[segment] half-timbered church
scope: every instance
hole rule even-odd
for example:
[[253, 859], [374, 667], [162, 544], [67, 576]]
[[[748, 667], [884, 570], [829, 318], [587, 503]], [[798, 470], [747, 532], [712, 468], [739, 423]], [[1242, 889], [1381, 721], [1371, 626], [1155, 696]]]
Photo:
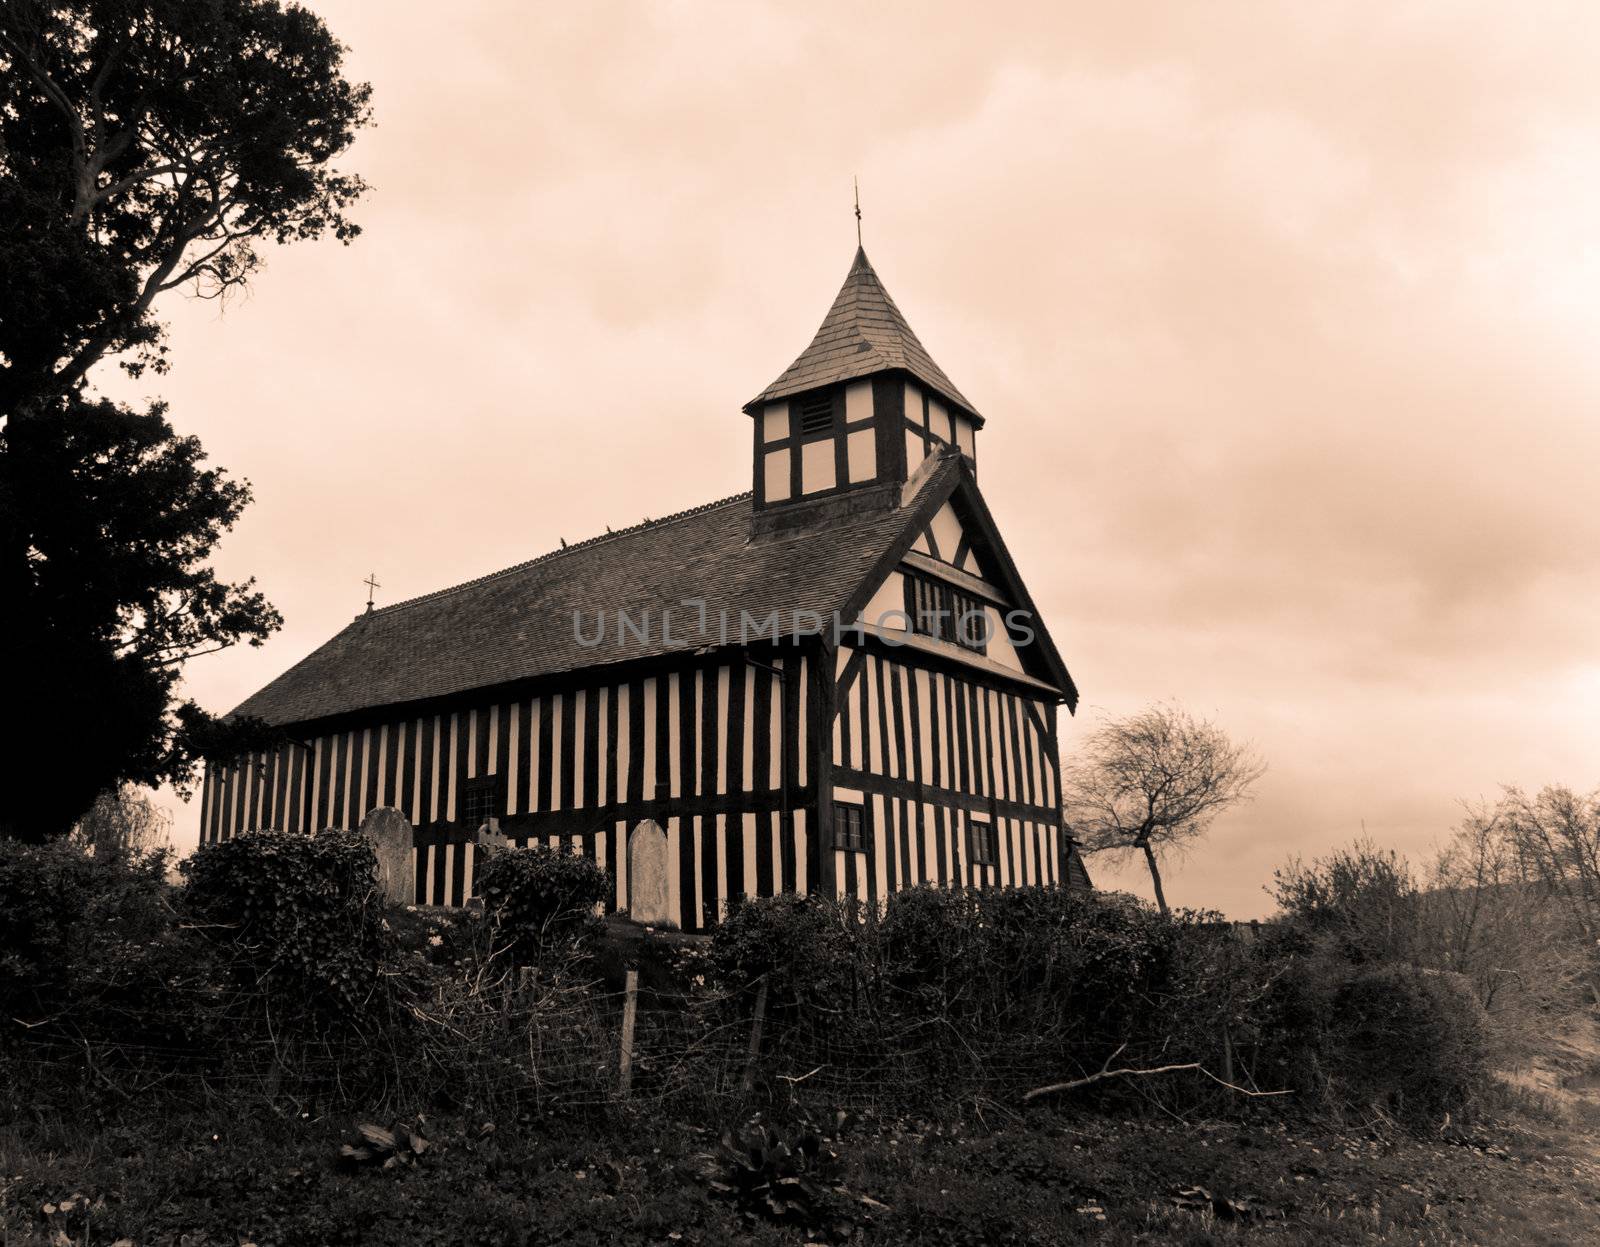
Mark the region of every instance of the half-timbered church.
[[277, 748], [207, 769], [201, 815], [203, 841], [267, 827], [296, 831], [359, 826], [370, 810], [394, 807], [413, 825], [416, 902], [459, 905], [471, 896], [480, 829], [487, 823], [513, 842], [570, 846], [610, 870], [618, 911], [634, 906], [641, 836], [649, 836], [651, 887], [665, 874], [665, 917], [687, 930], [705, 929], [738, 896], [819, 891], [878, 900], [908, 886], [1087, 886], [1089, 881], [1060, 816], [1056, 707], [1076, 708], [1077, 692], [977, 486], [980, 414], [920, 344], [861, 249], [812, 343], [750, 403], [752, 483], [746, 492], [545, 554], [500, 572], [366, 613], [236, 709], [280, 729]]

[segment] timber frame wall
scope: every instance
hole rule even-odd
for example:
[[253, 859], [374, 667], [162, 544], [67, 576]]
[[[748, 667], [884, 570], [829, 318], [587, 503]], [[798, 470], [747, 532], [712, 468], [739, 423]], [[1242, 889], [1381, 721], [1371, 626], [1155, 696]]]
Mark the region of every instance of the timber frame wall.
[[[1058, 754], [1053, 703], [951, 664], [938, 666], [909, 660], [905, 650], [879, 643], [838, 649], [830, 756], [833, 798], [865, 805], [873, 836], [861, 852], [836, 850], [831, 855], [841, 892], [877, 901], [904, 887], [926, 884], [964, 887], [1059, 886], [1088, 879], [1070, 868], [1071, 842], [1064, 836], [1059, 806]], [[997, 833], [993, 862], [973, 861], [971, 828], [979, 822]]]
[[[876, 899], [925, 881], [943, 886], [1058, 886], [1077, 880], [1059, 812], [1053, 704], [960, 667], [877, 644], [851, 646], [811, 637], [799, 645], [723, 649], [707, 655], [680, 655], [287, 728], [278, 749], [207, 768], [202, 788], [201, 843], [264, 827], [298, 831], [357, 827], [371, 808], [395, 806], [415, 825], [418, 904], [465, 904], [476, 876], [476, 829], [462, 819], [464, 789], [487, 775], [496, 778], [499, 829], [516, 844], [569, 845], [609, 870], [617, 887], [609, 908], [628, 905], [626, 834], [640, 819], [653, 818], [668, 835], [669, 907], [685, 930], [706, 930], [735, 896], [820, 891]], [[870, 835], [861, 851], [831, 848], [834, 800], [865, 804]], [[967, 823], [979, 815], [999, 831], [999, 860], [981, 867], [969, 861]]]

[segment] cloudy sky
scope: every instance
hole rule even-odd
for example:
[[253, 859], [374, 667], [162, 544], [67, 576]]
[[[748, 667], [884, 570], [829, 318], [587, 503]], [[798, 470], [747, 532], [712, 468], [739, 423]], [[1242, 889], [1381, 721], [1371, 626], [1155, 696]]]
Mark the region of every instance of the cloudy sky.
[[[1225, 816], [1167, 884], [1174, 902], [1260, 915], [1273, 865], [1363, 835], [1421, 854], [1451, 832], [1462, 800], [1494, 795], [1500, 784], [1600, 783], [1600, 505], [1600, 351], [1600, 10], [1591, 4], [778, 4], [389, 4], [313, 0], [374, 87], [378, 123], [346, 161], [373, 184], [358, 242], [282, 249], [246, 298], [219, 307], [170, 298], [174, 371], [117, 393], [166, 395], [176, 421], [257, 492], [219, 561], [229, 575], [255, 574], [289, 622], [267, 647], [197, 660], [187, 690], [214, 710], [227, 709], [349, 622], [375, 569], [387, 602], [457, 582], [599, 532], [748, 488], [748, 421], [739, 411], [808, 341], [848, 268], [855, 242], [849, 183], [860, 176], [868, 254], [931, 353], [988, 418], [978, 457], [985, 494], [1085, 696], [1064, 747], [1103, 718], [1174, 698], [1254, 742], [1272, 765], [1254, 806]], [[178, 844], [192, 845], [198, 807], [175, 803]], [[1140, 889], [1138, 874], [1097, 862], [1100, 878]]]

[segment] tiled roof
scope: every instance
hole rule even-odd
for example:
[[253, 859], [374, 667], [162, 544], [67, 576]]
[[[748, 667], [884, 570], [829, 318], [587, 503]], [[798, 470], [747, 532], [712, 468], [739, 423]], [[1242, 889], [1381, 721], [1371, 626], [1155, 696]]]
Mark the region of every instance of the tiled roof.
[[[827, 618], [843, 607], [896, 540], [955, 487], [960, 468], [953, 457], [928, 475], [915, 495], [886, 510], [840, 517], [821, 525], [751, 541], [751, 495], [744, 494], [571, 546], [476, 580], [365, 614], [234, 710], [281, 726], [719, 643], [718, 613], [726, 611], [736, 639], [741, 610], [761, 620], [776, 610], [787, 633], [795, 610]], [[636, 623], [649, 619], [648, 639], [619, 638], [616, 622], [619, 610]], [[582, 645], [574, 625], [575, 611], [586, 642], [606, 619], [603, 640]], [[684, 600], [703, 600], [710, 625], [699, 631], [699, 609]], [[670, 636], [662, 635], [662, 609], [674, 611]]]
[[858, 248], [852, 267], [813, 341], [782, 375], [744, 408], [753, 412], [760, 404], [822, 386], [854, 379], [889, 369], [901, 368], [975, 417], [978, 413], [927, 353], [875, 273], [863, 249]]

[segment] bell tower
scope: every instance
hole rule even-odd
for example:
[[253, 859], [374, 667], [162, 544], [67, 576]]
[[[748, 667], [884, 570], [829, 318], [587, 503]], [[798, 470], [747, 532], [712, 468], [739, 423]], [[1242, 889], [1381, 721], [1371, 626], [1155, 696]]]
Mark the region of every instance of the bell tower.
[[874, 510], [898, 504], [902, 484], [919, 469], [925, 459], [945, 451], [965, 455], [975, 470], [975, 437], [984, 420], [927, 353], [879, 279], [862, 248], [858, 248], [846, 279], [810, 345], [777, 379], [743, 408], [753, 421], [754, 509], [756, 533], [805, 525], [822, 512]]

